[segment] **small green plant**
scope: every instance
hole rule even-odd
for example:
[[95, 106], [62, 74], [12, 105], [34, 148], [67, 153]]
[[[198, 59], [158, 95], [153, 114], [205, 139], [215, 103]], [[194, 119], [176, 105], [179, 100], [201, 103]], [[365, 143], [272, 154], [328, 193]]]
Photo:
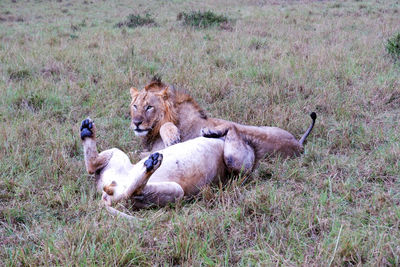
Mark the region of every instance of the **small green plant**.
[[142, 16], [138, 14], [130, 14], [124, 22], [119, 22], [116, 26], [120, 28], [125, 26], [131, 28], [135, 28], [141, 26], [149, 25], [153, 25], [153, 26], [157, 25], [155, 21], [150, 14], [147, 13], [143, 16]]
[[32, 76], [31, 75], [30, 71], [25, 69], [21, 70], [18, 70], [8, 69], [8, 72], [10, 80], [20, 81], [28, 78]]
[[79, 36], [75, 34], [71, 34], [68, 36], [72, 39], [78, 39], [79, 37]]
[[387, 40], [386, 47], [387, 52], [396, 60], [400, 60], [400, 32], [399, 32]]
[[191, 26], [199, 28], [206, 28], [214, 26], [219, 26], [224, 23], [228, 23], [228, 19], [226, 16], [222, 15], [218, 15], [210, 11], [200, 12], [202, 11], [194, 11], [189, 13], [183, 12], [179, 13], [177, 17], [178, 20], [183, 20], [183, 24], [189, 26]]
[[338, 8], [342, 7], [342, 4], [340, 3], [336, 3], [332, 5], [331, 8]]

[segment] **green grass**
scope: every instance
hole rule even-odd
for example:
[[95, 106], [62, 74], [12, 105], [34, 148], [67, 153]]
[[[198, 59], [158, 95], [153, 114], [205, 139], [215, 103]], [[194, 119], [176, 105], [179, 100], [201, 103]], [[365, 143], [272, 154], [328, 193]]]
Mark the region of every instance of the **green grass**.
[[387, 52], [396, 60], [400, 60], [400, 33], [397, 33], [387, 40], [386, 47]]
[[177, 19], [182, 20], [184, 25], [191, 26], [197, 28], [207, 28], [215, 26], [219, 26], [224, 23], [228, 23], [228, 19], [226, 16], [217, 14], [211, 11], [191, 11], [193, 12], [185, 13], [187, 12], [182, 12], [177, 15]]
[[156, 25], [156, 23], [155, 21], [150, 14], [147, 13], [143, 16], [142, 16], [138, 14], [130, 14], [125, 21], [117, 23], [117, 27], [121, 27], [125, 26], [131, 28], [133, 28], [148, 25]]
[[[351, 265], [394, 266], [400, 265], [400, 140], [398, 123], [400, 119], [399, 68], [387, 54], [387, 41], [400, 31], [398, 1], [282, 1], [176, 1], [16, 1], [0, 1], [0, 256], [4, 266], [37, 265], [220, 265], [347, 266]], [[299, 138], [309, 123], [308, 114], [315, 109], [319, 116], [303, 156], [291, 160], [271, 159], [263, 160], [252, 178], [243, 186], [239, 177], [224, 187], [207, 188], [195, 199], [159, 209], [142, 210], [134, 213], [138, 220], [131, 222], [111, 217], [98, 204], [101, 197], [95, 192], [93, 179], [86, 174], [79, 134], [80, 121], [90, 115], [98, 126], [99, 150], [117, 147], [137, 158], [134, 152], [140, 149], [140, 143], [129, 128], [130, 86], [142, 87], [155, 74], [160, 74], [165, 81], [186, 89], [213, 116], [253, 125], [272, 125], [287, 129]], [[228, 31], [225, 27], [196, 28], [183, 26], [176, 18], [179, 13], [189, 14], [198, 10], [210, 10], [235, 21]], [[157, 27], [114, 27], [131, 14], [152, 14]]]

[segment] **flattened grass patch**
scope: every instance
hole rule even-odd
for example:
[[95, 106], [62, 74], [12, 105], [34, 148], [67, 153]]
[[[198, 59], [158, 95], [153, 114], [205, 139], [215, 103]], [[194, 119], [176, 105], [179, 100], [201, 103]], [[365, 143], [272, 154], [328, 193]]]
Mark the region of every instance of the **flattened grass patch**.
[[60, 114], [65, 114], [68, 110], [71, 105], [70, 99], [65, 96], [61, 96], [55, 93], [41, 91], [31, 92], [26, 94], [22, 93], [17, 93], [11, 103], [15, 110], [27, 110], [33, 113], [37, 113], [41, 111], [45, 111], [46, 116], [60, 117]]
[[143, 16], [138, 14], [130, 14], [125, 21], [117, 23], [116, 26], [117, 27], [122, 28], [120, 27], [125, 27], [134, 28], [142, 26], [156, 26], [157, 24], [150, 14], [147, 13]]
[[193, 11], [189, 13], [184, 12], [180, 12], [177, 17], [178, 21], [182, 20], [183, 21], [183, 25], [190, 26], [198, 28], [207, 28], [216, 26], [221, 27], [225, 24], [228, 24], [229, 21], [227, 17], [223, 15], [219, 15], [214, 13], [211, 11], [207, 11], [203, 12], [199, 11]]
[[15, 100], [15, 106], [19, 109], [27, 109], [33, 112], [37, 112], [38, 111], [42, 108], [45, 103], [45, 97], [36, 93], [32, 93], [24, 97], [20, 97]]

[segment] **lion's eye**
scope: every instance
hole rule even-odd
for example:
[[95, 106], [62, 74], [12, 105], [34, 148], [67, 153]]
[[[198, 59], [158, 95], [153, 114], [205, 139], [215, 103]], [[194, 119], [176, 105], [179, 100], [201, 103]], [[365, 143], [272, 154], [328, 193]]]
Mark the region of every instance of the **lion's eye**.
[[136, 110], [137, 110], [137, 106], [135, 105], [133, 105], [133, 109]]
[[154, 107], [149, 105], [148, 107], [147, 105], [146, 111], [148, 111], [154, 108]]

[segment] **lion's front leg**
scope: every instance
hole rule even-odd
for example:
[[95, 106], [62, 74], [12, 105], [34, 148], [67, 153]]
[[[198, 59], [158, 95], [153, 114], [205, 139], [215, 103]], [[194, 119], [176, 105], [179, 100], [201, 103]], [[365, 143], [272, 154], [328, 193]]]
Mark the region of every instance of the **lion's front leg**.
[[104, 167], [108, 162], [111, 157], [111, 153], [103, 153], [99, 154], [97, 150], [95, 134], [96, 130], [94, 122], [89, 118], [86, 119], [81, 122], [80, 135], [82, 140], [84, 151], [85, 164], [88, 174], [94, 174], [98, 170]]
[[166, 147], [173, 145], [180, 142], [180, 133], [178, 128], [177, 127], [177, 126], [170, 122], [167, 122], [162, 125], [160, 129], [160, 135], [162, 139], [165, 146]]

